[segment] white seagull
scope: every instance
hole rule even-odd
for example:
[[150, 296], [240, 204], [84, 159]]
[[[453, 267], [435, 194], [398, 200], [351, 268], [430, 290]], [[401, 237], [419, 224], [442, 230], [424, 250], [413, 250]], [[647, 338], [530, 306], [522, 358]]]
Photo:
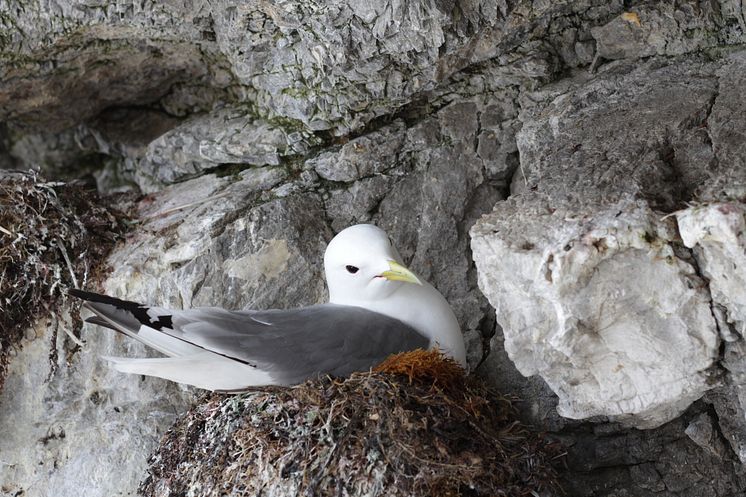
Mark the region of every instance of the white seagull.
[[330, 303], [286, 310], [253, 310], [235, 311], [218, 308], [198, 308], [186, 310], [172, 310], [145, 305], [79, 290], [69, 290], [70, 295], [86, 300], [85, 306], [95, 314], [88, 321], [120, 332], [167, 356], [163, 358], [128, 358], [106, 357], [117, 371], [159, 377], [213, 391], [234, 392], [265, 385], [293, 385], [320, 374], [344, 376], [356, 371], [365, 371], [378, 364], [391, 354], [421, 348], [436, 348], [465, 367], [465, 348], [460, 327], [448, 303], [436, 289], [402, 265], [401, 258], [384, 231], [372, 225], [362, 224], [342, 230], [329, 244], [323, 257]]

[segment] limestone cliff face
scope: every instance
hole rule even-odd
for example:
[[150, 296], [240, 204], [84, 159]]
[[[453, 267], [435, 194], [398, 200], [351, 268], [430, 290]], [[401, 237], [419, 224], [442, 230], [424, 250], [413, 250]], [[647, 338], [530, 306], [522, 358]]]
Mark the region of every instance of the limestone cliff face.
[[[138, 190], [148, 194], [137, 205], [142, 222], [108, 261], [113, 269], [105, 287], [121, 296], [172, 306], [289, 307], [325, 299], [320, 256], [333, 233], [352, 223], [373, 222], [388, 230], [407, 263], [448, 297], [466, 334], [471, 366], [501, 391], [521, 393], [525, 418], [569, 444], [568, 493], [578, 496], [730, 496], [744, 493], [746, 455], [743, 230], [746, 195], [746, 99], [744, 95], [746, 10], [740, 1], [412, 1], [98, 2], [13, 0], [0, 5], [0, 167], [35, 167], [62, 179], [92, 174], [102, 191]], [[50, 338], [41, 322], [14, 360], [0, 403], [0, 426], [13, 428], [0, 441], [2, 493], [36, 495], [132, 495], [159, 436], [187, 406], [193, 393], [155, 380], [112, 374], [96, 357], [102, 354], [143, 352], [134, 345], [87, 328], [87, 348], [60, 365], [51, 379], [35, 365], [45, 364]]]

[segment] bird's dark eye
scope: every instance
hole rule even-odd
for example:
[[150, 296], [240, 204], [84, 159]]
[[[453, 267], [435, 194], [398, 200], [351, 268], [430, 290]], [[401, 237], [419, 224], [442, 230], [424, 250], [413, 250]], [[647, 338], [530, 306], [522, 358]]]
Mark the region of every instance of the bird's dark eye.
[[355, 266], [349, 265], [348, 266], [347, 264], [346, 269], [349, 273], [354, 274], [358, 272], [359, 268]]

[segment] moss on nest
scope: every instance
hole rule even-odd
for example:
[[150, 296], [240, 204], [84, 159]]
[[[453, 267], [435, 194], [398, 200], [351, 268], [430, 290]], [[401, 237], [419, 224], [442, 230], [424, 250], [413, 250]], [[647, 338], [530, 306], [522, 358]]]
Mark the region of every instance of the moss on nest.
[[26, 329], [38, 318], [58, 314], [59, 304], [67, 288], [85, 284], [87, 280], [96, 279], [102, 262], [125, 227], [122, 214], [102, 206], [96, 193], [78, 184], [71, 184], [47, 182], [33, 173], [10, 173], [0, 171], [0, 390], [6, 375], [10, 351], [17, 346]]
[[270, 388], [236, 396], [206, 394], [164, 437], [159, 448], [150, 459], [148, 473], [139, 490], [145, 496], [294, 495], [324, 496], [339, 495], [364, 496], [542, 496], [559, 494], [551, 461], [559, 452], [557, 447], [518, 423], [509, 401], [493, 396], [478, 380], [467, 377], [455, 363], [442, 359], [438, 353], [418, 351], [393, 358], [380, 369], [393, 372], [358, 373], [344, 380], [322, 378], [291, 388]]

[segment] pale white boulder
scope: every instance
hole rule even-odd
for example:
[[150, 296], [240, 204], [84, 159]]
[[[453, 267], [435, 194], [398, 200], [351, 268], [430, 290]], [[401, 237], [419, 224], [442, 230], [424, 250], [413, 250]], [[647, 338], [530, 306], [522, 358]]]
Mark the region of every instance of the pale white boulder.
[[662, 219], [642, 201], [625, 200], [605, 206], [577, 206], [555, 209], [546, 204], [513, 198], [497, 205], [492, 213], [482, 218], [471, 230], [473, 255], [478, 269], [480, 287], [497, 311], [497, 319], [504, 331], [506, 352], [523, 376], [540, 375], [559, 397], [558, 412], [565, 417], [579, 419], [602, 416], [640, 428], [651, 428], [671, 420], [712, 387], [709, 371], [716, 361], [720, 341], [706, 282], [698, 275], [688, 251], [675, 248], [678, 237], [673, 218]]
[[703, 274], [709, 281], [713, 301], [725, 311], [718, 314], [721, 331], [727, 341], [736, 341], [746, 330], [746, 207], [738, 203], [714, 203], [689, 208], [679, 211], [676, 215], [682, 240], [685, 246], [694, 250]]

